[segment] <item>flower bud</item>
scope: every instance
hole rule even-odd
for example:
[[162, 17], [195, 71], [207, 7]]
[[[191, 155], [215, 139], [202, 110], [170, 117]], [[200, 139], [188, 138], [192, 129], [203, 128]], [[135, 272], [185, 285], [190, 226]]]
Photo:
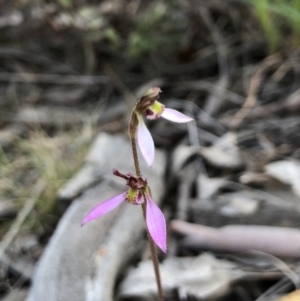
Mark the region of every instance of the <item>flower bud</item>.
[[162, 92], [160, 88], [156, 87], [151, 87], [153, 88], [148, 89], [146, 93], [145, 93], [143, 97], [154, 98], [158, 98], [160, 92]]
[[161, 92], [160, 88], [156, 87], [152, 87], [154, 88], [150, 88], [139, 101], [137, 104], [135, 108], [135, 110], [138, 114], [142, 114], [151, 106], [156, 102], [159, 97], [159, 93]]

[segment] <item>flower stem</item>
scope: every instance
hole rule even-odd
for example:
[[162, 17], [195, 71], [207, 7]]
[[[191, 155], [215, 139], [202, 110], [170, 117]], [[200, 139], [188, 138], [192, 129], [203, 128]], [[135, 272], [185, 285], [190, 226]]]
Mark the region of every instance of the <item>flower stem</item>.
[[141, 175], [138, 157], [137, 151], [136, 134], [138, 125], [138, 121], [139, 122], [136, 114], [134, 110], [133, 111], [129, 126], [129, 132], [131, 144], [132, 151], [135, 168], [136, 175], [137, 177], [141, 177]]
[[[151, 255], [154, 269], [156, 281], [158, 292], [159, 299], [160, 301], [164, 301], [163, 289], [162, 286], [160, 274], [158, 257], [157, 252], [157, 250], [154, 242], [149, 233], [148, 228], [147, 231], [147, 235], [150, 247]], [[145, 201], [142, 205], [142, 208], [145, 221], [146, 221], [146, 205]]]
[[136, 145], [136, 139], [134, 138], [132, 139], [131, 137], [131, 144], [132, 150], [134, 161], [136, 175], [138, 178], [142, 176], [141, 175], [139, 164], [137, 152]]
[[[136, 175], [137, 177], [141, 177], [140, 167], [139, 162], [137, 151], [136, 135], [138, 124], [138, 119], [134, 108], [132, 115], [129, 126], [129, 131], [132, 151], [135, 168]], [[157, 286], [158, 292], [159, 301], [164, 301], [164, 297], [163, 292], [161, 280], [159, 267], [159, 263], [157, 254], [157, 250], [154, 242], [150, 235], [147, 226], [147, 234], [150, 247], [151, 255], [154, 269]], [[146, 203], [146, 198], [144, 202], [142, 205], [142, 209], [145, 222], [146, 222], [146, 212], [147, 208]]]

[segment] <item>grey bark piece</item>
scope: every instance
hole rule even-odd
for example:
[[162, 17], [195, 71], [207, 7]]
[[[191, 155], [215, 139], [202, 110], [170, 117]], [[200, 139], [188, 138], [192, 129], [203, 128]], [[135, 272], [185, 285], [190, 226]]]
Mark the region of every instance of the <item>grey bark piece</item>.
[[[218, 260], [212, 255], [205, 253], [197, 257], [188, 257], [182, 258], [174, 257], [166, 259], [161, 265], [161, 276], [165, 294], [169, 294], [172, 290], [177, 289], [181, 300], [186, 299], [190, 296], [194, 296], [202, 300], [214, 300], [224, 295], [229, 291], [231, 283], [236, 280], [247, 276], [247, 273], [240, 270], [237, 265], [225, 260]], [[136, 268], [131, 270], [121, 284], [118, 300], [137, 300], [150, 301], [155, 300], [156, 290], [156, 285], [154, 276], [152, 273], [152, 261], [144, 261]]]
[[[140, 206], [132, 206], [124, 202], [121, 206], [99, 219], [88, 224], [81, 228], [80, 223], [87, 212], [96, 204], [127, 190], [124, 182], [118, 185], [106, 180], [91, 188], [80, 197], [74, 200], [62, 218], [43, 255], [38, 265], [27, 301], [54, 301], [111, 300], [116, 278], [121, 267], [125, 263], [135, 250], [134, 248], [142, 237], [145, 229]], [[101, 134], [95, 143], [99, 149], [93, 148], [88, 160], [96, 159], [92, 162], [98, 161], [97, 166], [100, 172], [111, 171], [114, 166], [124, 173], [133, 172], [133, 163], [131, 156], [129, 142], [124, 137]], [[164, 155], [160, 152], [156, 152], [156, 158], [152, 169], [142, 164], [143, 176], [147, 178], [152, 189], [155, 201], [159, 202], [163, 193], [162, 186], [162, 178], [165, 167]]]
[[136, 243], [142, 238], [141, 235], [144, 228], [143, 223], [143, 218], [140, 206], [135, 208], [127, 205], [122, 214], [111, 230], [100, 250], [106, 250], [103, 252], [99, 252], [96, 257], [96, 263], [94, 272], [94, 276], [87, 280], [86, 291], [86, 296], [85, 300], [90, 301], [102, 300], [105, 301], [113, 300], [113, 291], [115, 280], [121, 266], [126, 263], [126, 260], [132, 256], [136, 250]]
[[[110, 171], [107, 169], [111, 168], [112, 160], [114, 158], [120, 158], [116, 150], [121, 150], [125, 142], [124, 137], [119, 136], [115, 136], [111, 142], [111, 136], [104, 134], [97, 137], [90, 150], [86, 158], [86, 162], [84, 166], [77, 172], [75, 176], [62, 187], [58, 193], [58, 198], [62, 200], [72, 200], [84, 191], [89, 187], [95, 184], [100, 181], [105, 173]], [[107, 163], [109, 164], [107, 167]]]
[[200, 153], [203, 157], [206, 160], [214, 166], [221, 168], [232, 168], [230, 169], [240, 168], [243, 166], [243, 162], [240, 153], [239, 149], [236, 144], [237, 144], [236, 139], [236, 134], [233, 132], [228, 132], [221, 137], [215, 141], [214, 145], [207, 147], [200, 147]]
[[[131, 158], [131, 154], [129, 152], [129, 145], [127, 140], [122, 136], [112, 136], [105, 134], [101, 134], [96, 139], [87, 155], [85, 165], [77, 173], [58, 193], [59, 200], [72, 200], [88, 188], [101, 180], [103, 176], [111, 178], [113, 168], [118, 168], [121, 172], [123, 166], [125, 167], [123, 172], [133, 171], [133, 162]], [[156, 172], [159, 174], [163, 174], [164, 166], [162, 163], [161, 167], [156, 163]], [[149, 169], [143, 162], [143, 158], [140, 156], [141, 163], [144, 169]], [[161, 158], [159, 153], [157, 153], [158, 163]], [[117, 181], [116, 177], [112, 178]], [[123, 162], [126, 162], [125, 166]], [[132, 164], [130, 167], [130, 161]]]
[[93, 165], [88, 163], [81, 169], [75, 175], [65, 186], [61, 188], [62, 189], [58, 192], [58, 196], [59, 200], [68, 201], [72, 200], [73, 199], [79, 195], [84, 191], [101, 180], [103, 175], [103, 170], [99, 169], [96, 165]]

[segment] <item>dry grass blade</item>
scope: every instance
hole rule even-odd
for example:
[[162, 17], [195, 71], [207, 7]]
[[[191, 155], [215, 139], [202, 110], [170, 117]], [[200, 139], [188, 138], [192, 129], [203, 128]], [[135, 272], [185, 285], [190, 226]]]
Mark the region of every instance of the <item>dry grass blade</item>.
[[36, 184], [32, 193], [32, 196], [26, 201], [24, 206], [18, 215], [16, 219], [9, 230], [4, 237], [0, 244], [0, 260], [5, 253], [7, 249], [10, 245], [18, 233], [22, 225], [27, 217], [33, 209], [40, 196], [43, 192], [46, 186], [46, 184], [43, 179], [39, 179]]

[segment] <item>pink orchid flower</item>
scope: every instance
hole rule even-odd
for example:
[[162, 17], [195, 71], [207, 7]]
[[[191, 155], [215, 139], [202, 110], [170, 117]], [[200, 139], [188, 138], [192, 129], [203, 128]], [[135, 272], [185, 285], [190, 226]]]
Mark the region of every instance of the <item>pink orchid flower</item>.
[[[163, 104], [155, 100], [146, 107], [146, 109], [143, 105], [139, 106], [143, 108], [143, 112], [146, 116], [147, 119], [154, 120], [162, 117], [170, 121], [178, 123], [186, 123], [192, 121], [193, 119], [176, 110], [170, 108], [166, 108]], [[141, 113], [137, 111], [138, 124], [137, 135], [137, 139], [139, 147], [144, 158], [148, 165], [151, 166], [154, 160], [155, 150], [154, 142], [152, 137], [147, 127], [146, 126]], [[161, 91], [160, 88], [155, 87], [150, 89], [149, 89], [141, 100], [142, 103], [144, 99], [158, 99], [159, 95]]]
[[122, 174], [116, 170], [112, 172], [117, 176], [124, 178], [128, 182], [125, 184], [129, 187], [128, 191], [124, 192], [105, 201], [97, 205], [86, 215], [81, 224], [82, 226], [89, 222], [102, 216], [119, 206], [124, 200], [131, 204], [136, 205], [140, 205], [146, 201], [146, 222], [149, 233], [151, 237], [157, 246], [166, 254], [167, 249], [166, 236], [166, 224], [164, 216], [162, 212], [152, 199], [150, 195], [149, 188], [146, 181], [141, 178], [136, 178], [130, 173], [126, 175]]

